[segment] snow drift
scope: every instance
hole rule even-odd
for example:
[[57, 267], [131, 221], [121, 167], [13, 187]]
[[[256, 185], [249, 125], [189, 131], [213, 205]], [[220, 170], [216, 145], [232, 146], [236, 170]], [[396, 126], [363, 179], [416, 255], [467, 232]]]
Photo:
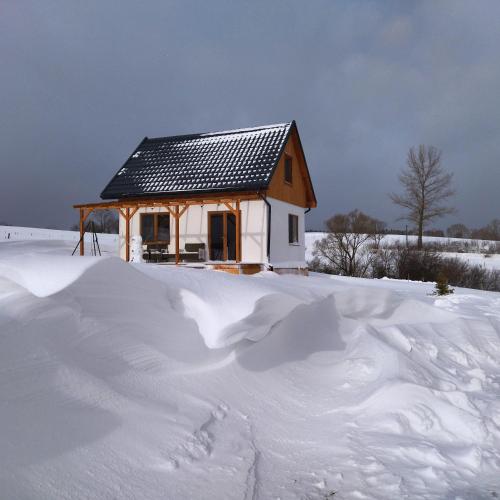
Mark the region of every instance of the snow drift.
[[329, 498], [401, 498], [493, 498], [500, 493], [500, 294], [463, 290], [443, 299], [431, 296], [431, 285], [384, 280], [374, 281], [347, 278], [274, 276], [271, 272], [251, 277], [143, 264], [128, 265], [115, 258], [65, 259], [49, 246], [0, 244], [0, 490], [4, 498], [246, 498]]

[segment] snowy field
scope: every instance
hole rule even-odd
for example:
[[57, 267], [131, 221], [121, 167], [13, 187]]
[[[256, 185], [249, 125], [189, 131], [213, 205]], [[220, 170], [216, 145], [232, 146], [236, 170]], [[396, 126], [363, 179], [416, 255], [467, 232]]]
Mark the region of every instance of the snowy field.
[[[53, 240], [58, 241], [73, 242], [73, 246], [72, 251], [78, 242], [80, 237], [79, 232], [75, 231], [71, 231], [37, 228], [33, 228], [13, 226], [4, 226], [0, 225], [0, 245], [2, 242], [17, 241], [40, 240]], [[97, 234], [99, 244], [106, 253], [117, 253], [118, 245], [118, 234]], [[85, 244], [88, 245], [92, 243], [92, 235], [86, 232], [85, 239]], [[85, 247], [89, 249], [90, 247]]]
[[[450, 258], [458, 258], [465, 261], [471, 265], [479, 265], [489, 269], [500, 269], [500, 254], [493, 254], [486, 256], [482, 253], [462, 253], [446, 252], [441, 256]], [[467, 240], [455, 238], [450, 238], [423, 236], [424, 243], [440, 243], [445, 244], [449, 242], [455, 242], [462, 243], [466, 241], [477, 244], [484, 248], [497, 242], [493, 242], [482, 240]], [[314, 242], [325, 237], [327, 233], [319, 232], [305, 232], [306, 254], [306, 262], [313, 259]], [[384, 237], [381, 244], [393, 244], [397, 242], [404, 243], [406, 238], [404, 235], [395, 235], [391, 234]], [[410, 243], [416, 244], [418, 236], [410, 235], [408, 237]]]
[[70, 257], [75, 241], [0, 241], [0, 497], [8, 499], [338, 499], [491, 499], [500, 496], [500, 294], [460, 289], [447, 298], [431, 297], [432, 285], [385, 280], [368, 280], [325, 276], [299, 277], [274, 275], [234, 276], [218, 272], [142, 264], [127, 264], [114, 257]]

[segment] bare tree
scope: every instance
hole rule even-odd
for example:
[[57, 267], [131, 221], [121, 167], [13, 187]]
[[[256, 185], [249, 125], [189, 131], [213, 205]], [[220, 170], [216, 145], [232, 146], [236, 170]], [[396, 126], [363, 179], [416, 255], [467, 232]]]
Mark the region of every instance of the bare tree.
[[118, 214], [116, 211], [107, 209], [105, 210], [96, 210], [90, 215], [90, 219], [94, 222], [96, 232], [107, 233], [118, 233], [119, 225]]
[[[107, 210], [94, 210], [89, 216], [86, 223], [87, 224], [93, 223], [93, 229], [98, 233], [106, 233], [117, 234], [119, 231], [119, 221], [118, 214], [113, 210]], [[69, 228], [73, 231], [79, 231], [79, 224], [75, 223]]]
[[447, 236], [453, 238], [469, 238], [470, 236], [470, 230], [464, 224], [460, 223], [456, 223], [448, 227], [446, 231]]
[[422, 237], [425, 224], [434, 219], [455, 212], [454, 208], [447, 206], [442, 202], [454, 194], [451, 185], [453, 174], [444, 172], [441, 163], [441, 152], [432, 146], [419, 145], [418, 149], [410, 148], [407, 158], [407, 167], [399, 174], [399, 179], [404, 191], [403, 195], [393, 194], [389, 195], [392, 201], [406, 210], [406, 215], [400, 218], [414, 222], [417, 228], [418, 240], [417, 248], [422, 249]]
[[369, 216], [358, 210], [354, 210], [347, 214], [336, 214], [326, 222], [328, 233], [326, 237], [316, 242], [313, 255], [324, 261], [331, 272], [344, 275], [361, 277], [366, 275], [375, 257], [373, 246], [378, 248], [381, 238], [380, 234], [384, 227], [383, 223]]
[[494, 219], [484, 227], [477, 229], [472, 230], [471, 234], [471, 238], [476, 239], [498, 241], [500, 241], [500, 219]]

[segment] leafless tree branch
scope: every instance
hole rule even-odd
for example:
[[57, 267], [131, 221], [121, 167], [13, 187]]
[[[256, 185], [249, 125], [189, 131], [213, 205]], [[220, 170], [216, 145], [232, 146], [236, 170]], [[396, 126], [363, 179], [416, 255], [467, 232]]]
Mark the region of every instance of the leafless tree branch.
[[451, 186], [453, 174], [444, 172], [441, 163], [441, 152], [433, 146], [420, 145], [416, 150], [413, 146], [408, 152], [406, 168], [398, 176], [403, 189], [403, 194], [390, 193], [389, 197], [395, 204], [405, 209], [405, 213], [401, 218], [416, 224], [418, 232], [418, 248], [422, 248], [422, 237], [425, 223], [442, 216], [454, 213], [456, 209], [443, 203], [447, 199], [454, 195], [454, 191]]

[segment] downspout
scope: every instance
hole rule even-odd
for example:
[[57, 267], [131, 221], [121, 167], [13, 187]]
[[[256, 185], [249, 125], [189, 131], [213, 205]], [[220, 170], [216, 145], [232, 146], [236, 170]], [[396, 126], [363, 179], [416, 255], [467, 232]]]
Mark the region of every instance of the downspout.
[[266, 251], [269, 265], [270, 263], [270, 253], [271, 231], [271, 205], [267, 200], [266, 196], [264, 195], [260, 192], [258, 192], [259, 197], [264, 201], [268, 208], [267, 217], [267, 249], [266, 247], [267, 253]]
[[[304, 216], [311, 211], [311, 207], [308, 207], [304, 212]], [[304, 218], [304, 250], [305, 248], [305, 216]], [[306, 264], [307, 266], [307, 262], [306, 260]]]

